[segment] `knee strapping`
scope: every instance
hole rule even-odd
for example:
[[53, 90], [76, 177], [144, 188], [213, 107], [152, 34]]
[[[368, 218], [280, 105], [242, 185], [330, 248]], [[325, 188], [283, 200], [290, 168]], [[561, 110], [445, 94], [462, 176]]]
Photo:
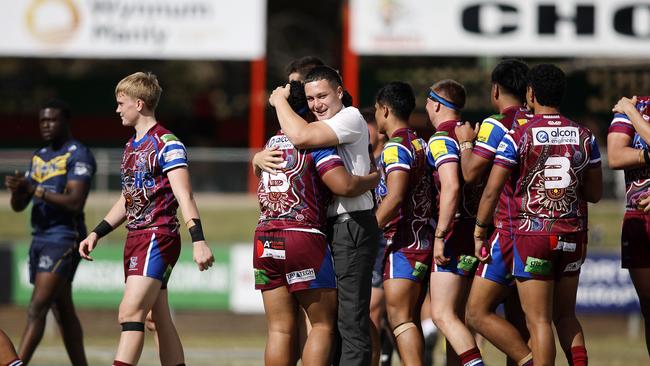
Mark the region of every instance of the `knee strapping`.
[[412, 328], [414, 328], [417, 326], [411, 321], [407, 322], [402, 323], [394, 328], [393, 331], [394, 337], [396, 338], [403, 333]]
[[123, 322], [122, 324], [121, 322], [122, 330], [123, 331], [135, 331], [144, 332], [144, 323], [142, 322]]

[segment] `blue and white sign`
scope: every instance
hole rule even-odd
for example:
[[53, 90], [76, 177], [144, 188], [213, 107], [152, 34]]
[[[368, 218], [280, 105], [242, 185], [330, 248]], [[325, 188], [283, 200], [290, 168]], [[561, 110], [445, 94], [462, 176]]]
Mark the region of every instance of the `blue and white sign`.
[[590, 253], [582, 267], [577, 297], [577, 312], [604, 313], [627, 313], [639, 311], [638, 298], [627, 269], [621, 268], [620, 254]]

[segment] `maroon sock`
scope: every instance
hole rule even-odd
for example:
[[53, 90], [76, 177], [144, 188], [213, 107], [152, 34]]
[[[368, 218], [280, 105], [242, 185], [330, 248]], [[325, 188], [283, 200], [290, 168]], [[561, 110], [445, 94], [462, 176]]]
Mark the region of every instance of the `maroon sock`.
[[459, 355], [459, 357], [463, 366], [483, 366], [483, 361], [479, 349], [475, 347]]
[[571, 366], [587, 366], [588, 364], [588, 360], [587, 351], [585, 347], [583, 346], [576, 346], [571, 348]]
[[114, 360], [112, 366], [134, 366], [132, 365], [131, 364], [116, 360]]
[[524, 364], [521, 366], [534, 366], [533, 359], [531, 359]]

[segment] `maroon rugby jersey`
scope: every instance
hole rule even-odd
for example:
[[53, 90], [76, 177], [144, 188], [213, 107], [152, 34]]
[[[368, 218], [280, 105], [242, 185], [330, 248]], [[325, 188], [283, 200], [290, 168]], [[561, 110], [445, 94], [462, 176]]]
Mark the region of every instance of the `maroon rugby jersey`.
[[261, 212], [257, 229], [263, 231], [290, 229], [306, 229], [322, 231], [326, 223], [327, 208], [332, 199], [332, 194], [319, 177], [335, 167], [344, 166], [335, 147], [304, 150], [295, 148], [289, 139], [280, 131], [267, 142], [266, 148], [277, 147], [283, 154], [283, 168], [273, 175], [263, 171], [257, 192]]
[[[429, 139], [427, 159], [429, 164], [437, 169], [442, 165], [449, 162], [455, 162], [459, 163], [460, 157], [459, 143], [455, 133], [455, 128], [460, 121], [451, 120], [441, 123], [438, 127], [435, 134]], [[475, 218], [484, 185], [483, 183], [477, 184], [466, 184], [464, 180], [459, 165], [458, 174], [460, 187], [458, 209], [456, 216], [457, 219]], [[437, 170], [434, 174], [434, 181], [436, 185], [436, 191], [440, 192], [441, 188]], [[436, 202], [439, 202], [439, 197], [436, 197]]]
[[[650, 192], [650, 166], [641, 166], [643, 167], [624, 169], [626, 188], [626, 210], [627, 214], [632, 214], [645, 215], [644, 211], [638, 209], [638, 202]], [[648, 143], [641, 138], [636, 132], [629, 118], [624, 114], [616, 114], [609, 128], [609, 133], [623, 133], [631, 138], [631, 147], [638, 149], [648, 149]], [[637, 101], [637, 107], [646, 121], [650, 118], [650, 97], [640, 97]]]
[[137, 142], [133, 136], [126, 144], [121, 164], [122, 193], [125, 199], [126, 215], [127, 222], [126, 226], [128, 230], [151, 230], [173, 234], [178, 233], [179, 224], [176, 215], [178, 204], [174, 196], [166, 173], [175, 168], [187, 166], [187, 155], [184, 145], [169, 131], [157, 123]]
[[[526, 108], [514, 106], [506, 109], [500, 114], [492, 115], [482, 121], [473, 152], [472, 153], [490, 161], [494, 160], [498, 146], [505, 135], [512, 129], [516, 127], [527, 123], [532, 116], [531, 112]], [[516, 213], [515, 205], [513, 199], [513, 188], [515, 183], [514, 178], [517, 174], [513, 174], [506, 183], [500, 197], [494, 213], [494, 223], [496, 228], [505, 231], [511, 231], [511, 219]], [[486, 169], [486, 182], [489, 175], [490, 169]]]
[[560, 115], [534, 115], [527, 124], [517, 127], [505, 136], [499, 146], [494, 164], [510, 169], [518, 168], [514, 197], [517, 211], [512, 224], [516, 233], [536, 235], [541, 233], [557, 235], [587, 230], [587, 205], [582, 195], [584, 180], [584, 174], [587, 168], [600, 167], [600, 155], [595, 137], [588, 129]]
[[425, 249], [429, 247], [433, 233], [433, 213], [435, 204], [433, 194], [432, 172], [426, 161], [426, 143], [411, 130], [406, 127], [395, 131], [383, 148], [380, 164], [382, 173], [382, 177], [377, 190], [379, 203], [388, 193], [386, 183], [387, 176], [394, 171], [406, 171], [409, 175], [408, 186], [401, 206], [396, 216], [384, 227], [384, 237], [388, 240], [392, 240], [392, 245], [414, 249]]

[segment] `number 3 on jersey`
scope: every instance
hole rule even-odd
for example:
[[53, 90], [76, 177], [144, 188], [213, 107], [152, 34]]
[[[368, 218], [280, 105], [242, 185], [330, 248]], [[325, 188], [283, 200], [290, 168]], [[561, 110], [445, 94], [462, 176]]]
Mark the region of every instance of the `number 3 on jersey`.
[[263, 171], [263, 185], [266, 193], [286, 193], [289, 189], [289, 184], [288, 179], [285, 173], [279, 172], [273, 175]]
[[544, 183], [545, 190], [563, 189], [567, 188], [571, 183], [571, 177], [568, 173], [571, 168], [571, 165], [569, 159], [565, 157], [552, 156], [547, 159], [545, 164], [544, 175], [545, 178]]

